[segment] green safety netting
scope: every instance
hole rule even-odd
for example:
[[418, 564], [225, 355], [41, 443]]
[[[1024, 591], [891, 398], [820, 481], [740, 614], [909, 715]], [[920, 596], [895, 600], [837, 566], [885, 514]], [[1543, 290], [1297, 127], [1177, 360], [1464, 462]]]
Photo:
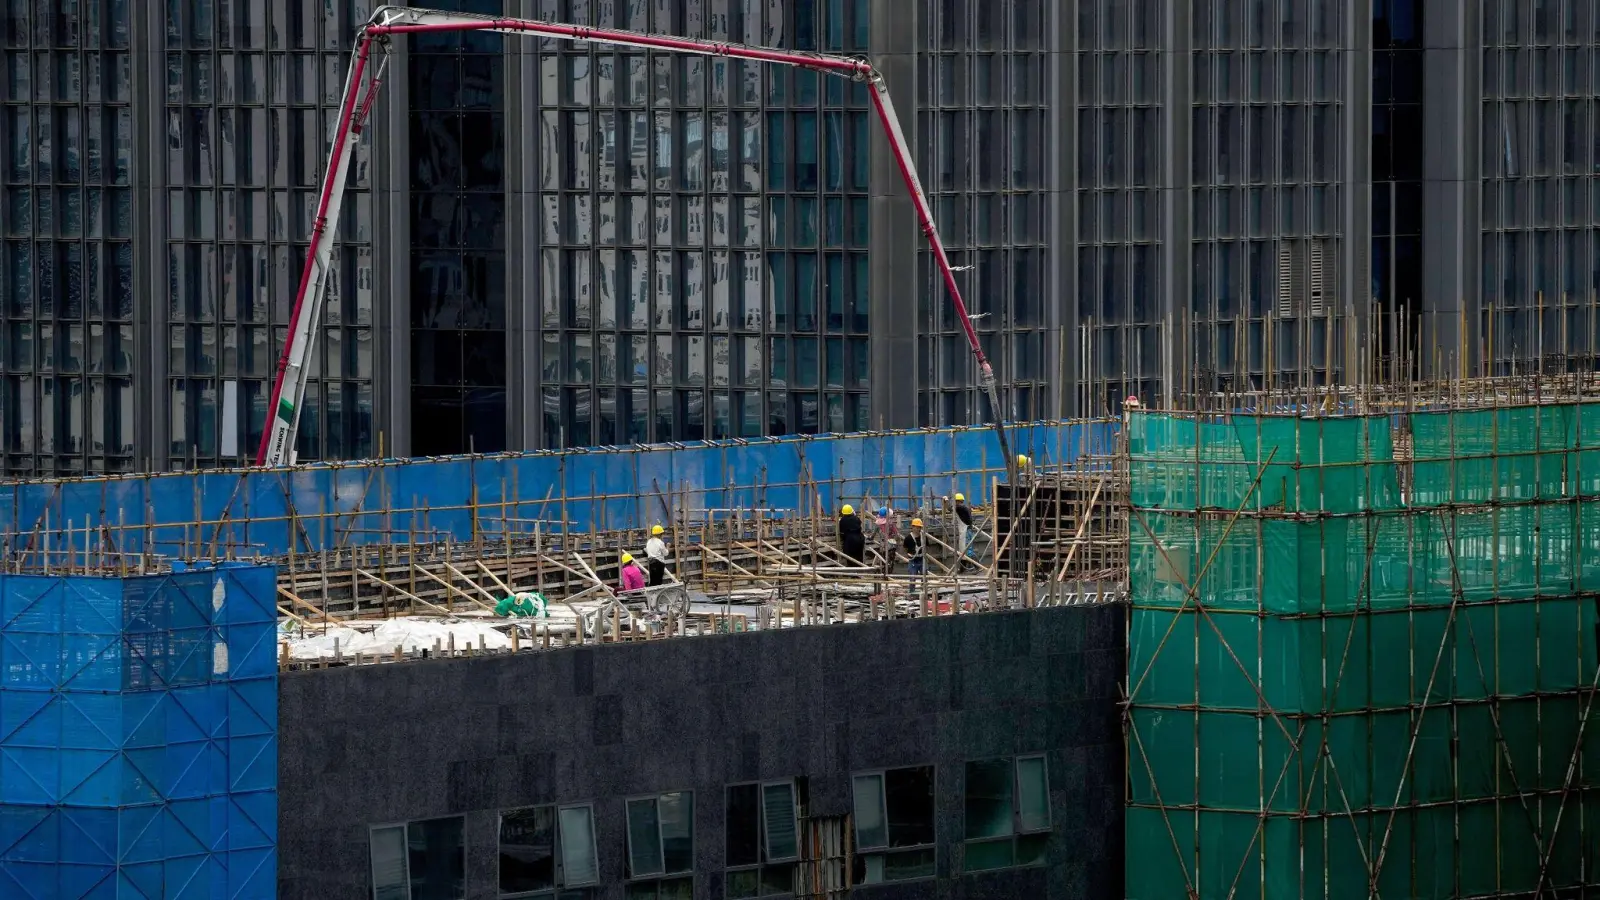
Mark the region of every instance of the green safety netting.
[[[1593, 872], [1600, 857], [1596, 842], [1580, 840], [1581, 832], [1570, 824], [1558, 829], [1556, 808], [1526, 810], [1514, 800], [1498, 800], [1439, 807], [1296, 819], [1233, 812], [1189, 811], [1165, 817], [1150, 807], [1128, 810], [1128, 834], [1149, 834], [1148, 855], [1136, 859], [1130, 846], [1125, 894], [1130, 898], [1184, 898], [1191, 884], [1199, 898], [1346, 900], [1353, 898], [1471, 898], [1529, 896], [1538, 884], [1541, 859], [1537, 834], [1553, 834], [1544, 884], [1545, 891], [1587, 884], [1582, 872]], [[1562, 819], [1594, 821], [1600, 814], [1600, 800], [1575, 801], [1559, 814]], [[1374, 884], [1370, 874], [1381, 847], [1385, 858]], [[1165, 866], [1155, 854], [1182, 862]]]
[[1600, 821], [1600, 722], [1584, 727], [1600, 653], [1600, 403], [1356, 417], [1134, 415], [1128, 427], [1132, 505], [1130, 540], [1128, 898], [1183, 897], [1189, 882], [1201, 897], [1441, 897], [1506, 895], [1546, 888], [1600, 881], [1594, 825]]

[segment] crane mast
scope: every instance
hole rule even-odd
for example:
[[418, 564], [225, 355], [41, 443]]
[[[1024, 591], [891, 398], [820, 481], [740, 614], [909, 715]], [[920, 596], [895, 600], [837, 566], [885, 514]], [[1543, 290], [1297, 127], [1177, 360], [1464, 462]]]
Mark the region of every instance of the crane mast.
[[288, 337], [281, 353], [256, 462], [263, 467], [291, 463], [309, 356], [326, 299], [327, 279], [350, 164], [383, 81], [390, 40], [395, 35], [481, 31], [745, 60], [804, 68], [868, 84], [872, 105], [887, 137], [978, 368], [980, 385], [987, 394], [1000, 447], [1012, 482], [1017, 476], [1016, 461], [1011, 454], [994, 370], [983, 351], [932, 216], [931, 206], [922, 186], [883, 77], [867, 60], [857, 57], [697, 40], [681, 37], [487, 15], [383, 5], [358, 32], [323, 181], [305, 265], [292, 312]]

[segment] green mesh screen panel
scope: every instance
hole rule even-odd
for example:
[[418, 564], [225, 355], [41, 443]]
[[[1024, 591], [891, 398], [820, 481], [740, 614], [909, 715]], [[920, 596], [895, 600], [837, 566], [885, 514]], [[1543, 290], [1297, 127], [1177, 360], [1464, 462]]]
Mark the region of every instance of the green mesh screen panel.
[[1131, 478], [1129, 671], [1128, 898], [1412, 898], [1505, 897], [1600, 885], [1600, 734], [1589, 716], [1600, 656], [1600, 403], [1357, 417], [1131, 415], [1128, 433]]

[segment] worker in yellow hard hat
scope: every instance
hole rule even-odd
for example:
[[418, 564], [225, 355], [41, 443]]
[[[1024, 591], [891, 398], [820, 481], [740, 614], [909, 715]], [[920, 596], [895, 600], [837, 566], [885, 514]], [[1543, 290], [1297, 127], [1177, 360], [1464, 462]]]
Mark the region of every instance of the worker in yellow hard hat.
[[911, 528], [902, 541], [902, 547], [909, 560], [908, 570], [911, 575], [915, 576], [922, 575], [925, 570], [925, 537], [923, 519], [914, 517], [911, 521]]
[[964, 495], [958, 492], [954, 496], [954, 511], [958, 521], [958, 544], [963, 566], [968, 565], [972, 546], [975, 540], [976, 532], [973, 526], [973, 515]]
[[664, 532], [664, 526], [657, 524], [651, 528], [651, 536], [647, 542], [645, 550], [649, 575], [649, 585], [653, 587], [667, 583], [667, 569], [669, 558], [668, 548], [662, 536]]
[[1026, 470], [1031, 464], [1031, 460], [1026, 454], [1018, 454], [1016, 460], [1019, 470]]
[[842, 554], [857, 565], [864, 564], [865, 540], [862, 524], [852, 505], [844, 504], [841, 508], [838, 524], [838, 537]]
[[623, 592], [641, 591], [645, 586], [645, 575], [643, 571], [638, 565], [631, 553], [624, 552], [621, 557], [621, 588]]

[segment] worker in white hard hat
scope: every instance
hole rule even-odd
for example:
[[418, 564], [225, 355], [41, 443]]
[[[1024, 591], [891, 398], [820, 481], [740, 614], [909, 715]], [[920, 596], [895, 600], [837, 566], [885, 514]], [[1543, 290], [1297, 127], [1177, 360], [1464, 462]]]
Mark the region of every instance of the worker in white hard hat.
[[653, 587], [667, 583], [667, 576], [669, 557], [667, 545], [663, 538], [664, 530], [663, 525], [657, 524], [651, 528], [651, 536], [646, 543], [645, 552], [647, 560], [649, 579], [649, 585]]
[[842, 554], [857, 565], [864, 564], [865, 538], [861, 521], [851, 504], [844, 504], [841, 508], [838, 523], [838, 537]]

